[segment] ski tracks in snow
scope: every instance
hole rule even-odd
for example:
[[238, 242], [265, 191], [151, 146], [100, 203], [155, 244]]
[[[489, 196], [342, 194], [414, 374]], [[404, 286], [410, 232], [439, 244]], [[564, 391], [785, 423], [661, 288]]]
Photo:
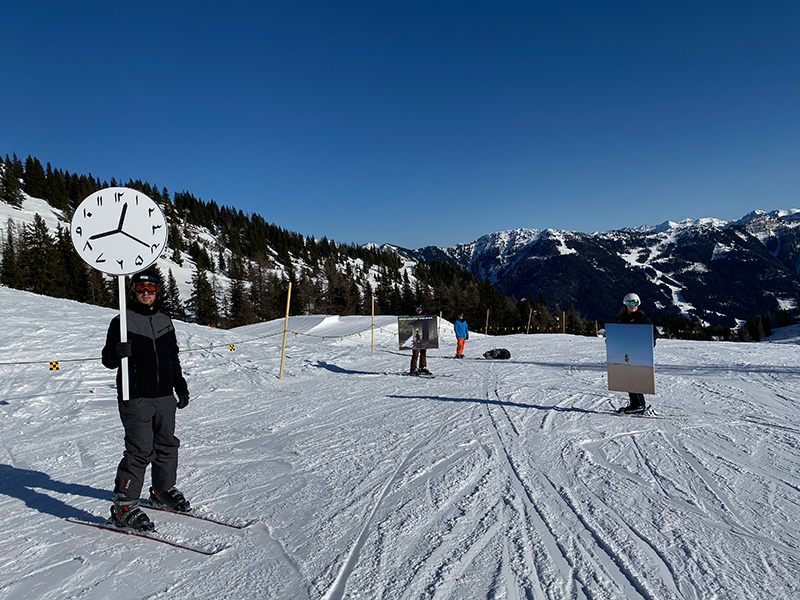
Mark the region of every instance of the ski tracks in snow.
[[[627, 524], [616, 512], [601, 504], [588, 505], [569, 490], [563, 475], [554, 477], [538, 466], [532, 438], [523, 436], [500, 395], [498, 378], [490, 373], [485, 379], [484, 394], [486, 398], [485, 408], [498, 463], [508, 476], [509, 494], [508, 503], [518, 506], [518, 513], [524, 517], [524, 522], [509, 527], [522, 527], [524, 532], [520, 537], [530, 547], [523, 553], [527, 557], [537, 557], [526, 561], [529, 588], [523, 591], [527, 598], [583, 598], [616, 597], [654, 599], [659, 598], [696, 598], [691, 587], [686, 596], [679, 591], [673, 568], [653, 544]], [[594, 516], [598, 510], [610, 516], [619, 537], [614, 536]], [[655, 569], [660, 576], [652, 578], [643, 573], [636, 558], [645, 554], [650, 569]], [[549, 410], [537, 435], [545, 434], [552, 427], [557, 411]], [[574, 401], [574, 395], [567, 397], [555, 406], [566, 412], [563, 406]], [[633, 553], [623, 549], [626, 545], [635, 548]]]
[[[345, 591], [347, 582], [360, 558], [361, 552], [368, 536], [371, 532], [376, 517], [399, 482], [403, 477], [413, 459], [417, 457], [421, 450], [427, 447], [436, 439], [440, 437], [447, 424], [446, 422], [414, 446], [406, 455], [385, 485], [377, 499], [371, 513], [367, 516], [353, 545], [333, 584], [324, 595], [324, 600], [340, 600], [345, 597]], [[428, 478], [445, 469], [448, 464], [461, 458], [457, 455], [445, 462], [437, 465], [425, 476]]]

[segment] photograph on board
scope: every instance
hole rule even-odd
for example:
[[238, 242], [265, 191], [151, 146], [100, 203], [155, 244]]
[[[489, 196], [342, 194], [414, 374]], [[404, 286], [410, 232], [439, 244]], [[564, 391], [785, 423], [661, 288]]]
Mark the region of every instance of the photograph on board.
[[607, 366], [608, 386], [609, 391], [617, 391], [647, 394], [655, 394], [655, 377], [653, 343], [653, 326], [648, 324], [618, 324], [606, 323], [606, 332]]

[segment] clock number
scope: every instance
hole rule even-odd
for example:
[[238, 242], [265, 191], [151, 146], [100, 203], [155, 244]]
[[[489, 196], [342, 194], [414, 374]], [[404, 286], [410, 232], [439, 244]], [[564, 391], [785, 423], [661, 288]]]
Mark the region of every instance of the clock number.
[[121, 198], [124, 194], [124, 192], [115, 192], [114, 196], [115, 202], [115, 203], [119, 203], [120, 202], [122, 198]]
[[144, 262], [144, 260], [142, 256], [138, 254], [134, 262], [137, 267], [142, 265]]
[[83, 210], [83, 214], [84, 218], [88, 218], [92, 216], [92, 213], [87, 211], [87, 210], [85, 207]]
[[97, 206], [102, 206], [103, 204], [103, 197], [100, 195], [98, 195], [96, 200]]
[[158, 249], [161, 245], [159, 244], [153, 244], [150, 246], [151, 252], [151, 254], [155, 254], [157, 248]]
[[163, 227], [163, 225], [153, 225], [152, 228], [152, 232], [154, 235], [157, 231], [159, 229]]
[[124, 269], [123, 262], [124, 264], [124, 259], [120, 259], [120, 260], [115, 261], [119, 264], [120, 270], [122, 270]]
[[[83, 249], [85, 252], [87, 249], [91, 251], [93, 248], [89, 242], [87, 239]], [[102, 257], [102, 254], [101, 255]]]
[[106, 261], [106, 259], [102, 257], [104, 253], [101, 252], [97, 257], [95, 261], [97, 263], [105, 263]]
[[79, 226], [75, 228], [75, 234], [79, 236], [82, 236], [83, 232], [82, 233], [82, 228]]

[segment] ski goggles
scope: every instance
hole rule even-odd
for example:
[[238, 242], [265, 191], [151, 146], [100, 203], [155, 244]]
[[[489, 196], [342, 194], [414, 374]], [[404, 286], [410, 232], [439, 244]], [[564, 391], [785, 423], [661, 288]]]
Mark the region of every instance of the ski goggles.
[[629, 301], [625, 301], [625, 305], [629, 307], [638, 307], [640, 304], [641, 303], [637, 300], [627, 300]]
[[133, 284], [132, 288], [135, 293], [142, 293], [156, 294], [160, 290], [160, 286], [154, 282], [141, 281]]

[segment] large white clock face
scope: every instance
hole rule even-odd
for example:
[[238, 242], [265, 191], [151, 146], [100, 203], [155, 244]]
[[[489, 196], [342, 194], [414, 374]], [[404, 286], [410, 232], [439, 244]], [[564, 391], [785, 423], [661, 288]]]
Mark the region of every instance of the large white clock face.
[[110, 275], [128, 275], [141, 271], [154, 263], [166, 247], [167, 226], [162, 212], [152, 199], [140, 192], [127, 188], [113, 187], [100, 190], [86, 198], [78, 207], [73, 216], [71, 224], [71, 238], [78, 255], [92, 267]]

